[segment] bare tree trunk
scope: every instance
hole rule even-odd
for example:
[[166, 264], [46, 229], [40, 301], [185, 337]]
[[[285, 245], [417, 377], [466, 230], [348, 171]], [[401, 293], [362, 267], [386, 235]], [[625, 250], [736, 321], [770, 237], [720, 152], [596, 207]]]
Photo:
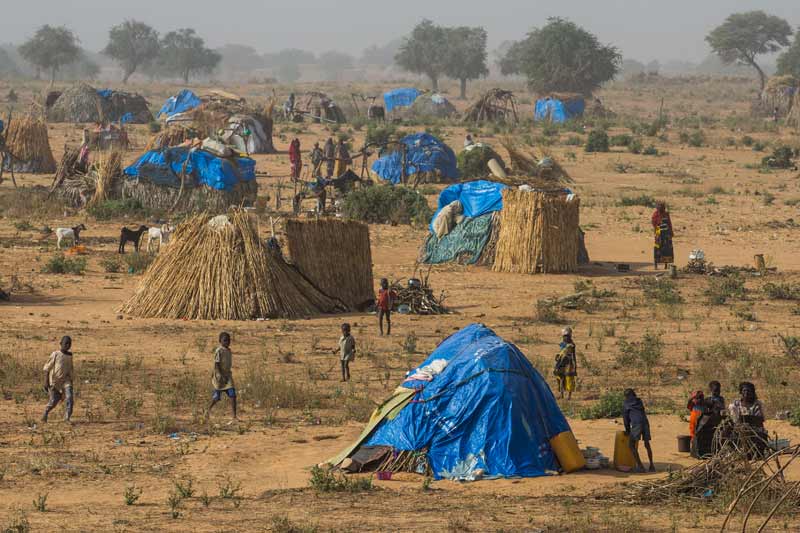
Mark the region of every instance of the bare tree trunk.
[[749, 63], [757, 72], [759, 76], [760, 86], [760, 92], [764, 91], [766, 84], [766, 76], [764, 72], [761, 68], [755, 61], [756, 60], [750, 58]]
[[123, 84], [127, 84], [130, 76], [133, 74], [133, 71], [129, 70], [130, 69], [125, 69], [122, 81]]
[[433, 75], [429, 75], [430, 81], [431, 81], [432, 89], [434, 92], [438, 92], [439, 88], [438, 77]]
[[467, 83], [467, 79], [463, 77], [460, 81], [460, 98], [461, 100], [465, 100], [467, 98], [466, 93]]

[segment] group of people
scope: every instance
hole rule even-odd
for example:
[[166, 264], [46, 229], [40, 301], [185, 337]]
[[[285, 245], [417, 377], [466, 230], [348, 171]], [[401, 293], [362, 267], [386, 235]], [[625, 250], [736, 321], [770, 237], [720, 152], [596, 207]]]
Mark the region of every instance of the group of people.
[[[347, 146], [342, 138], [335, 142], [330, 136], [321, 149], [319, 142], [315, 143], [309, 155], [312, 168], [312, 176], [317, 179], [324, 178], [328, 180], [340, 176], [346, 172], [352, 163], [352, 159]], [[294, 180], [301, 178], [302, 160], [300, 140], [296, 138], [291, 141], [289, 149], [289, 156], [291, 168], [291, 176]]]

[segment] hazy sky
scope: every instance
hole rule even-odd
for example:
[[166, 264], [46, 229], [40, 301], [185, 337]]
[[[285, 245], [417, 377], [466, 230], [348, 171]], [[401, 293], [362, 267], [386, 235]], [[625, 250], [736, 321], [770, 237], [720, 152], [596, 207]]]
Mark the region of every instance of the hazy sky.
[[43, 24], [66, 25], [75, 31], [86, 48], [97, 51], [105, 45], [108, 28], [126, 18], [133, 18], [147, 22], [162, 32], [181, 27], [195, 27], [212, 48], [227, 43], [248, 44], [262, 52], [275, 51], [286, 47], [302, 48], [318, 52], [335, 49], [358, 55], [369, 44], [382, 44], [407, 33], [421, 18], [429, 18], [440, 24], [483, 26], [489, 31], [490, 50], [505, 40], [518, 38], [531, 28], [543, 24], [548, 16], [561, 16], [570, 19], [597, 34], [601, 41], [617, 45], [626, 57], [643, 60], [658, 59], [700, 60], [708, 54], [705, 34], [732, 12], [760, 9], [785, 18], [794, 26], [800, 24], [799, 0], [401, 0], [247, 0], [229, 1], [191, 0], [0, 0], [0, 6], [6, 5], [0, 16], [0, 42], [19, 42], [31, 35], [36, 27]]

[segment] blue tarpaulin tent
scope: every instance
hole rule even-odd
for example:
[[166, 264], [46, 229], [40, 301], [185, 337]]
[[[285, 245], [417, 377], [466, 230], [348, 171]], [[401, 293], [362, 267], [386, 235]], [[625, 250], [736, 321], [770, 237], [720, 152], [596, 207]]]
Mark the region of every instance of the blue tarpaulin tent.
[[[382, 415], [371, 420], [358, 442], [332, 461], [336, 461], [352, 452], [358, 446], [391, 446], [394, 450], [417, 451], [427, 449], [427, 458], [436, 478], [474, 479], [477, 471], [482, 470], [486, 477], [542, 476], [558, 469], [558, 462], [549, 441], [570, 428], [545, 380], [518, 349], [482, 324], [471, 324], [443, 341], [417, 369], [411, 371], [407, 380], [393, 397], [379, 409]], [[440, 369], [428, 380], [416, 379], [427, 367]]]
[[534, 120], [539, 121], [548, 121], [554, 123], [563, 123], [572, 118], [582, 116], [585, 109], [585, 101], [581, 98], [573, 99], [565, 101], [553, 98], [546, 98], [537, 100], [535, 107]]
[[400, 88], [385, 92], [383, 96], [387, 113], [390, 112], [396, 107], [407, 107], [412, 105], [421, 92], [415, 88]]
[[439, 196], [437, 210], [431, 220], [431, 224], [443, 207], [457, 200], [462, 204], [462, 213], [465, 217], [474, 218], [495, 211], [500, 211], [502, 207], [502, 190], [506, 188], [505, 184], [482, 180], [455, 184], [443, 189]]
[[[405, 146], [405, 175], [410, 176], [417, 173], [437, 173], [443, 180], [455, 180], [460, 177], [455, 152], [444, 143], [437, 138], [427, 133], [417, 133], [405, 137], [399, 141]], [[374, 173], [384, 180], [389, 181], [393, 184], [398, 184], [402, 182], [403, 172], [403, 155], [402, 150], [398, 149], [393, 152], [380, 158], [374, 162], [371, 168]]]
[[199, 97], [196, 96], [191, 90], [183, 89], [177, 94], [167, 99], [159, 112], [158, 116], [166, 115], [168, 117], [190, 110], [198, 106], [202, 103]]
[[124, 173], [131, 178], [142, 178], [161, 185], [180, 187], [180, 175], [183, 170], [184, 163], [188, 157], [189, 161], [186, 167], [186, 174], [191, 177], [195, 185], [206, 185], [214, 189], [229, 191], [238, 183], [244, 181], [250, 181], [255, 179], [255, 161], [249, 158], [241, 158], [223, 159], [203, 150], [190, 150], [184, 147], [175, 147], [162, 150], [152, 150], [145, 153], [134, 163], [125, 169]]

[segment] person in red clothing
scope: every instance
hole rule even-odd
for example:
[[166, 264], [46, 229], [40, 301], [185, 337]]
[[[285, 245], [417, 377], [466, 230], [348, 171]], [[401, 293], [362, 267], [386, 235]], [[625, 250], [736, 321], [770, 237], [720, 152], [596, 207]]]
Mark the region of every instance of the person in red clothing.
[[705, 402], [703, 393], [701, 390], [697, 390], [690, 398], [687, 404], [687, 408], [690, 412], [689, 425], [689, 432], [692, 439], [694, 440], [696, 434], [697, 424], [704, 411]]
[[664, 202], [660, 201], [656, 203], [656, 209], [651, 218], [651, 222], [655, 233], [654, 248], [654, 265], [657, 270], [659, 264], [664, 264], [666, 269], [668, 265], [674, 263], [674, 256], [672, 240], [673, 238], [673, 227], [669, 213]]
[[391, 314], [395, 299], [397, 296], [396, 292], [389, 287], [388, 281], [386, 278], [382, 278], [380, 282], [380, 289], [378, 293], [377, 310], [379, 323], [380, 335], [384, 335], [383, 324], [384, 317], [386, 319], [387, 329], [386, 334], [391, 335]]
[[299, 179], [302, 167], [302, 163], [300, 147], [300, 143], [299, 139], [295, 138], [290, 144], [289, 153], [289, 157], [291, 165], [291, 177], [294, 179]]

